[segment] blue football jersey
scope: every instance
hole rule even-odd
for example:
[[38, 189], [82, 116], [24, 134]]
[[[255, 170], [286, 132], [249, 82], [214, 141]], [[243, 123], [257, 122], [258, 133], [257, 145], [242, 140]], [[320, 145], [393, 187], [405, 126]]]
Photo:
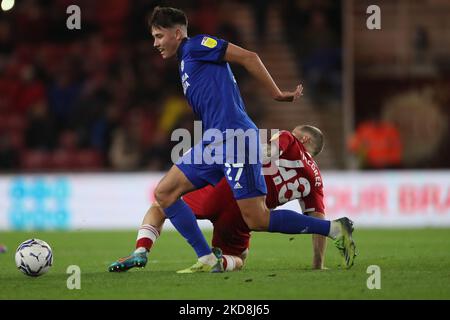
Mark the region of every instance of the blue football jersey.
[[227, 129], [241, 129], [246, 130], [250, 128], [258, 130], [256, 126], [246, 113], [245, 107], [237, 84], [229, 64], [223, 59], [229, 42], [207, 35], [199, 35], [194, 37], [184, 39], [179, 48], [177, 54], [179, 62], [179, 70], [184, 94], [193, 110], [196, 115], [202, 120], [203, 126], [203, 130], [214, 128], [223, 132]]

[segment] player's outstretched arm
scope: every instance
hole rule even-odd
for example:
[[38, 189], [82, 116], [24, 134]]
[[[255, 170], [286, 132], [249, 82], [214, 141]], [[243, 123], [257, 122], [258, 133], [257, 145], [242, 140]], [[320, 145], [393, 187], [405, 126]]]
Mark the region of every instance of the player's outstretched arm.
[[229, 42], [224, 58], [228, 62], [237, 63], [245, 67], [247, 71], [263, 84], [270, 94], [273, 99], [277, 101], [282, 101], [291, 102], [297, 100], [302, 94], [303, 88], [301, 84], [297, 86], [294, 91], [281, 91], [278, 87], [268, 71], [259, 57], [257, 53], [244, 49]]
[[[326, 269], [324, 266], [324, 260], [326, 245], [326, 237], [321, 235], [314, 234], [312, 235], [313, 253], [313, 257], [312, 268], [315, 269]], [[315, 212], [309, 214], [309, 216], [314, 217], [320, 219], [325, 219], [325, 217], [323, 213]]]

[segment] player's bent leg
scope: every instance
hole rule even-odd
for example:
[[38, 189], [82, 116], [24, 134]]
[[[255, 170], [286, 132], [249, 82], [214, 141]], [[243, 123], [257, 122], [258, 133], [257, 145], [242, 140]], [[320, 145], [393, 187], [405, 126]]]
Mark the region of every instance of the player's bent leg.
[[[197, 272], [202, 272], [210, 268], [209, 272], [214, 272], [216, 266], [219, 262], [212, 252], [198, 225], [193, 210], [179, 197], [188, 192], [196, 189], [196, 188], [181, 169], [174, 165], [160, 182], [155, 190], [155, 197], [160, 206], [162, 207], [166, 217], [170, 219], [172, 223], [177, 230], [187, 241], [195, 251], [199, 259], [197, 263], [187, 269], [182, 270], [180, 273]], [[189, 173], [189, 166], [183, 166], [184, 170]]]
[[137, 236], [135, 249], [135, 253], [148, 253], [161, 233], [164, 222], [166, 218], [162, 210], [159, 205], [155, 201], [145, 215]]
[[166, 175], [160, 181], [154, 191], [155, 198], [160, 206], [165, 209], [174, 203], [184, 194], [188, 192], [196, 189], [195, 187], [188, 179], [184, 174], [177, 166], [173, 165]]
[[158, 204], [154, 203], [147, 212], [139, 229], [136, 241], [136, 249], [131, 255], [121, 258], [111, 264], [108, 269], [111, 272], [122, 272], [127, 271], [132, 268], [138, 267], [142, 268], [146, 266], [149, 252], [157, 238], [159, 237], [163, 224], [165, 220], [165, 216]]
[[265, 196], [259, 196], [257, 197], [237, 200], [237, 203], [241, 212], [243, 218], [250, 230], [257, 231], [264, 231], [268, 230], [270, 218], [270, 211], [267, 207], [265, 201]]
[[273, 233], [296, 234], [317, 234], [325, 236], [329, 236], [330, 226], [330, 221], [316, 218], [308, 216], [296, 211], [285, 209], [278, 209], [270, 211], [270, 219], [268, 231]]
[[158, 203], [155, 201], [148, 210], [145, 215], [142, 222], [142, 225], [149, 224], [153, 226], [160, 232], [162, 231], [162, 228], [166, 218], [164, 212]]

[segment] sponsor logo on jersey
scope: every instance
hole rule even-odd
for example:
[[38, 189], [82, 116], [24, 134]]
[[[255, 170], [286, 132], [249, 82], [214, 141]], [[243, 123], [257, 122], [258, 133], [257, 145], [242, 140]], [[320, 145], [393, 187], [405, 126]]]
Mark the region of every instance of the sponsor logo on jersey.
[[201, 45], [202, 45], [209, 48], [213, 48], [217, 46], [217, 41], [215, 39], [208, 37], [204, 37], [202, 40]]

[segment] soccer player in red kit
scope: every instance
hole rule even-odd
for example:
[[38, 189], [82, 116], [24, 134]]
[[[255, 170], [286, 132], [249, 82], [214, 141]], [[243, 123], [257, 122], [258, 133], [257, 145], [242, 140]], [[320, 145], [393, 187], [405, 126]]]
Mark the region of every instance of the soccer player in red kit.
[[[271, 154], [278, 154], [277, 171], [273, 174], [264, 176], [268, 192], [266, 199], [266, 205], [271, 209], [292, 200], [298, 200], [304, 214], [321, 219], [325, 219], [322, 178], [318, 166], [312, 158], [320, 153], [323, 147], [323, 136], [319, 129], [306, 125], [296, 127], [292, 132], [282, 131], [271, 139], [278, 139], [279, 150], [271, 150]], [[248, 252], [250, 236], [250, 230], [244, 220], [227, 181], [224, 177], [216, 186], [208, 186], [184, 195], [183, 199], [195, 214], [197, 219], [207, 219], [211, 221], [214, 227], [212, 244], [215, 254], [223, 257], [224, 271], [231, 271], [240, 269], [243, 265]], [[330, 222], [329, 234], [317, 234], [306, 227], [303, 233], [313, 233], [313, 269], [323, 269], [324, 254], [327, 236], [333, 239], [343, 258], [343, 264], [348, 268], [352, 266], [355, 255], [355, 247], [351, 237], [352, 229], [350, 221], [350, 230], [344, 227], [343, 219], [348, 223], [348, 219], [343, 218]], [[148, 212], [139, 231], [136, 247], [136, 251], [148, 253], [154, 242], [160, 233], [165, 219], [164, 214], [156, 202]], [[109, 271], [125, 271], [135, 266], [143, 267], [146, 263], [125, 257], [110, 265]], [[346, 251], [342, 241], [352, 241], [351, 252]]]

